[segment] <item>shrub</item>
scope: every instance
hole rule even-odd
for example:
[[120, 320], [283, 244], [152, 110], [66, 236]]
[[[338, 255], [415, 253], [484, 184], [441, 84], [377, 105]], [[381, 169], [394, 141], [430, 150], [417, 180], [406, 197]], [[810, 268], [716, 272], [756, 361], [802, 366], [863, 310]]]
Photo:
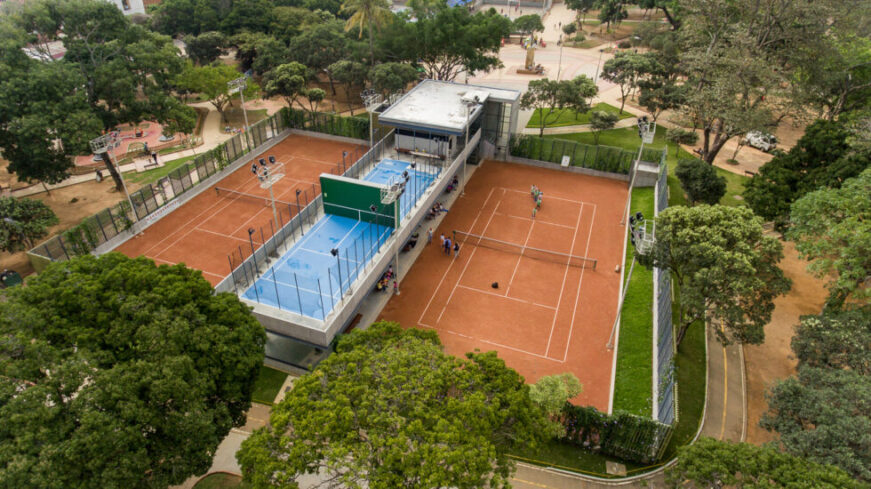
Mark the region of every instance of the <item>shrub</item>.
[[627, 49], [631, 47], [632, 45], [630, 41], [626, 40], [622, 41], [621, 40], [618, 44], [618, 48], [623, 49]]
[[574, 23], [570, 23], [562, 27], [563, 32], [567, 35], [569, 35], [573, 34], [577, 32], [577, 25]]
[[575, 36], [573, 40], [576, 42], [582, 42], [586, 40], [584, 33], [580, 32], [578, 32]]
[[713, 166], [699, 159], [684, 159], [679, 161], [675, 174], [679, 180], [682, 188], [687, 195], [691, 205], [699, 202], [714, 205], [718, 203], [725, 194], [726, 188], [726, 178], [717, 175]]

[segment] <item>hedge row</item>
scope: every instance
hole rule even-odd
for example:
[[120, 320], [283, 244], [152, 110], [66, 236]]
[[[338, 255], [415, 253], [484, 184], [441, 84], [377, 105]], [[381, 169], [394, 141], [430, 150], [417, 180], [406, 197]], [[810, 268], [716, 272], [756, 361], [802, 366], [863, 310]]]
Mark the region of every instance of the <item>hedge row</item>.
[[567, 403], [562, 413], [562, 421], [566, 429], [565, 435], [562, 440], [590, 451], [600, 453], [643, 464], [654, 463], [661, 457], [673, 431], [673, 427], [651, 419], [623, 412], [617, 412], [613, 415], [604, 414], [592, 407], [579, 407]]

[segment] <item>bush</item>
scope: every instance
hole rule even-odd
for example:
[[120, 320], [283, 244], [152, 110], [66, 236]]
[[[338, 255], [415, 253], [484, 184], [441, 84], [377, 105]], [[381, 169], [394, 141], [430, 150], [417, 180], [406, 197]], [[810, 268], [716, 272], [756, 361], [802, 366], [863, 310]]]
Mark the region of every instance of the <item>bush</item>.
[[680, 128], [681, 127], [675, 127], [673, 128], [669, 128], [666, 135], [666, 139], [676, 145], [675, 152], [676, 156], [678, 153], [680, 144], [693, 145], [698, 141], [698, 134], [693, 131]]
[[631, 47], [632, 47], [632, 45], [630, 41], [626, 40], [622, 41], [620, 41], [617, 46], [621, 49], [627, 49]]
[[581, 32], [578, 32], [573, 39], [576, 42], [582, 42], [586, 40], [585, 34]]
[[678, 164], [675, 173], [680, 182], [682, 188], [687, 195], [691, 205], [699, 202], [711, 205], [718, 204], [726, 191], [726, 179], [718, 175], [713, 166], [699, 159], [681, 159]]
[[368, 139], [369, 129], [369, 120], [357, 117], [346, 117], [333, 114], [316, 112], [316, 113], [285, 107], [282, 111], [282, 116], [286, 127], [301, 129], [333, 135], [359, 139]]
[[[519, 135], [511, 138], [509, 147], [511, 155], [531, 159], [556, 163], [560, 163], [563, 156], [570, 156], [572, 166], [587, 168], [611, 173], [628, 174], [632, 162], [636, 156], [636, 152], [614, 147], [584, 144], [574, 141], [540, 137], [529, 135]], [[649, 161], [658, 161], [659, 156]], [[643, 159], [649, 155], [646, 150]]]
[[570, 23], [562, 27], [563, 32], [567, 35], [569, 35], [573, 34], [577, 32], [577, 25], [574, 23]]
[[566, 431], [562, 441], [572, 444], [593, 452], [609, 455], [633, 462], [646, 464], [655, 462], [660, 458], [672, 434], [674, 428], [654, 420], [619, 411], [610, 416], [600, 412], [592, 407], [580, 407], [566, 403], [562, 416]]

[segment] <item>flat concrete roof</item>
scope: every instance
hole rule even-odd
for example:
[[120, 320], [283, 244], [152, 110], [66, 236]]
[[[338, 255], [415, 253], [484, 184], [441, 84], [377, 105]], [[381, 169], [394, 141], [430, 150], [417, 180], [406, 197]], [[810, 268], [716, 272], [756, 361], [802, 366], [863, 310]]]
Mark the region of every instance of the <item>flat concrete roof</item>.
[[[486, 94], [488, 101], [507, 103], [515, 103], [520, 97], [521, 93], [517, 90], [494, 88], [433, 80], [424, 80], [378, 116], [379, 122], [387, 125], [412, 129], [418, 128], [437, 132], [453, 134], [463, 134], [466, 124], [466, 106], [461, 99], [467, 94]], [[470, 116], [473, 121], [481, 110], [480, 105]]]

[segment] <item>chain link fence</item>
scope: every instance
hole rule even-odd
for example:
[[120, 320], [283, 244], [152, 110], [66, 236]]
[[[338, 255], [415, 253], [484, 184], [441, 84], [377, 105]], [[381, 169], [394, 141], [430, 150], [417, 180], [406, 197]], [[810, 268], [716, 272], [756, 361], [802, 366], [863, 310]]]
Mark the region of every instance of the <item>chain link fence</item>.
[[[671, 276], [669, 271], [654, 267], [655, 330], [656, 334], [656, 363], [657, 381], [655, 396], [657, 408], [657, 418], [660, 422], [671, 425], [675, 422], [677, 413], [676, 382], [674, 372], [674, 358], [675, 350], [672, 319], [672, 295]], [[660, 173], [655, 186], [655, 215], [668, 208], [667, 165], [665, 161], [665, 153], [663, 153], [660, 168]]]
[[[545, 138], [529, 135], [513, 135], [510, 141], [510, 155], [519, 157], [560, 164], [564, 157], [569, 157], [569, 165], [600, 171], [628, 175], [633, 162], [638, 156], [638, 152], [621, 148], [598, 145], [589, 145], [575, 141], [552, 138]], [[659, 149], [643, 149], [640, 160], [656, 162], [660, 160], [663, 151]]]

